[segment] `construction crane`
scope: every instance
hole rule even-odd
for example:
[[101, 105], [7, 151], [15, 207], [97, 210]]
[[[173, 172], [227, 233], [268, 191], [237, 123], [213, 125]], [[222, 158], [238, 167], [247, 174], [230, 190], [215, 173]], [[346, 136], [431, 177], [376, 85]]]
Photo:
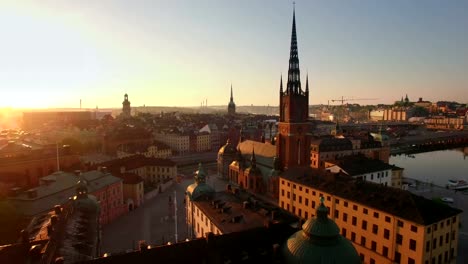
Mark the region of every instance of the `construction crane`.
[[344, 96], [342, 96], [341, 99], [331, 99], [328, 101], [335, 102], [341, 102], [341, 105], [345, 104], [343, 103], [349, 101], [353, 101], [370, 100], [376, 100], [379, 98], [344, 98]]

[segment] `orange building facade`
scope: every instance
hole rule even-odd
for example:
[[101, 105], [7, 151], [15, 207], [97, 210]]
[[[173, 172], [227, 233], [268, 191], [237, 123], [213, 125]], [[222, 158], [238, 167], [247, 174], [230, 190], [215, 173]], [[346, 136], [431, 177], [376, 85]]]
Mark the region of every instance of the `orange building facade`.
[[[435, 263], [455, 263], [457, 254], [460, 210], [438, 204], [430, 200], [393, 188], [377, 187], [376, 184], [368, 183], [360, 187], [352, 188], [355, 183], [343, 183], [349, 186], [343, 186], [335, 182], [329, 184], [305, 180], [295, 176], [280, 177], [280, 186], [279, 205], [284, 209], [300, 217], [307, 219], [316, 215], [319, 197], [323, 196], [326, 200], [330, 216], [341, 229], [341, 234], [352, 242], [364, 263], [396, 263], [409, 264], [422, 263], [426, 264]], [[304, 177], [314, 177], [308, 175]]]

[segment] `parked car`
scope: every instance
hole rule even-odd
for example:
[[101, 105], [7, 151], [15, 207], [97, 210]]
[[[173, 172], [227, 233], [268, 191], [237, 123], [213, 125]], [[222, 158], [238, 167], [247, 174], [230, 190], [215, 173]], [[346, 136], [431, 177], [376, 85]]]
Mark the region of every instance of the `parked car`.
[[443, 197], [440, 199], [444, 202], [449, 203], [453, 203], [454, 201], [454, 199], [450, 197]]

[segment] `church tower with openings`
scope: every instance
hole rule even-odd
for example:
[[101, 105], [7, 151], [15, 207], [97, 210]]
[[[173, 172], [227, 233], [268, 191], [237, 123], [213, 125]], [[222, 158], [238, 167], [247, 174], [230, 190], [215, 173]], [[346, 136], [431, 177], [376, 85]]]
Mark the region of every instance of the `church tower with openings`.
[[295, 17], [295, 11], [294, 9], [293, 16], [291, 42], [289, 64], [287, 84], [285, 90], [283, 90], [283, 81], [281, 75], [280, 88], [280, 117], [278, 129], [277, 146], [277, 155], [281, 163], [281, 167], [285, 169], [297, 166], [307, 166], [310, 162], [309, 143], [310, 145], [310, 130], [308, 120], [309, 95], [308, 76], [306, 79], [306, 86], [305, 91], [301, 89], [300, 71], [299, 64], [297, 40]]

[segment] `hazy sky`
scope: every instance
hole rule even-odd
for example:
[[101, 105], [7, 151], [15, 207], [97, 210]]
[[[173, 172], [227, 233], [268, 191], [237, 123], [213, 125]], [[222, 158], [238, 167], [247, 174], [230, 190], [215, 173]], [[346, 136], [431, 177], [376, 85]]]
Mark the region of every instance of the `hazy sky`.
[[[72, 0], [10, 1], [0, 0], [0, 107], [79, 107], [79, 100], [83, 99], [83, 107], [120, 107], [124, 93], [128, 93], [132, 105], [198, 106], [206, 98], [209, 105], [228, 104], [230, 84], [234, 85], [234, 101], [239, 105], [277, 105], [280, 74], [287, 75], [292, 16], [292, 1], [280, 0], [211, 0], [148, 0], [120, 1]], [[468, 101], [468, 0], [416, 0], [347, 0], [299, 1], [295, 2], [299, 53], [302, 81], [305, 85], [305, 73], [309, 73], [311, 104], [323, 103], [342, 96], [350, 98], [379, 98], [375, 100], [356, 102], [370, 104], [394, 102], [407, 93], [410, 99], [447, 100]]]

